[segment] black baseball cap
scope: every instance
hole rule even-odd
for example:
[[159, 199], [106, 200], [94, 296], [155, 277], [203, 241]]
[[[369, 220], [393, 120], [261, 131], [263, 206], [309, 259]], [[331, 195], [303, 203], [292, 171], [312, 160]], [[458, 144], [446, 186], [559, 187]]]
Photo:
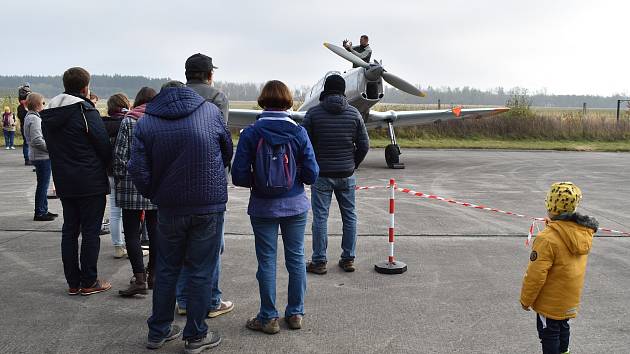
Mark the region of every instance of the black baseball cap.
[[198, 53], [191, 56], [186, 60], [185, 67], [186, 72], [208, 72], [218, 68], [214, 66], [213, 67], [212, 58], [200, 53]]

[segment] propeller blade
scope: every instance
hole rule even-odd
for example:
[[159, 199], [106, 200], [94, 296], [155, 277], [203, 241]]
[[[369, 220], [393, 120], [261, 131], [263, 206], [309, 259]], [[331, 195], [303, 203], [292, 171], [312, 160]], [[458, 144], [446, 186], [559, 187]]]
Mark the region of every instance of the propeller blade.
[[364, 61], [344, 48], [339, 47], [335, 45], [325, 42], [323, 45], [330, 50], [348, 61], [360, 67], [367, 68], [369, 67], [369, 64]]
[[385, 81], [394, 87], [409, 94], [421, 97], [425, 97], [427, 95], [411, 84], [399, 77], [395, 75], [388, 72], [383, 72], [382, 77]]

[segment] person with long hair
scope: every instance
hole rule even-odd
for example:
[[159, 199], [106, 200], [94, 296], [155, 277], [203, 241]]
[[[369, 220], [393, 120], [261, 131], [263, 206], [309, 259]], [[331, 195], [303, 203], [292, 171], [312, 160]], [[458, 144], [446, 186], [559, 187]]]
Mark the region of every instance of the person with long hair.
[[274, 335], [279, 332], [279, 314], [276, 308], [276, 263], [278, 230], [281, 229], [284, 247], [285, 265], [289, 274], [288, 301], [284, 315], [289, 329], [301, 329], [304, 312], [304, 300], [306, 288], [306, 272], [304, 254], [304, 233], [310, 202], [304, 191], [304, 184], [313, 184], [317, 178], [319, 170], [311, 143], [305, 129], [292, 120], [289, 110], [293, 104], [291, 92], [285, 84], [276, 80], [265, 83], [257, 102], [264, 110], [254, 125], [242, 130], [232, 168], [232, 180], [235, 185], [251, 188], [248, 210], [255, 240], [255, 247], [258, 264], [257, 278], [259, 286], [260, 300], [260, 309], [257, 316], [247, 321], [246, 328]]
[[[108, 115], [102, 118], [104, 123], [113, 148], [115, 146], [118, 133], [120, 129], [121, 123], [131, 107], [131, 103], [125, 94], [121, 93], [117, 93], [109, 97], [107, 104]], [[114, 245], [114, 258], [123, 258], [127, 253], [122, 235], [122, 227], [121, 223], [122, 215], [122, 209], [116, 205], [115, 193], [116, 193], [112, 167], [108, 167], [107, 172], [110, 181], [111, 193], [109, 196], [110, 224], [110, 231], [113, 247]]]
[[113, 170], [116, 187], [116, 205], [122, 209], [122, 216], [125, 241], [127, 252], [132, 268], [133, 276], [128, 288], [118, 292], [122, 296], [133, 296], [137, 294], [147, 294], [147, 289], [152, 288], [153, 264], [154, 253], [149, 244], [149, 263], [146, 269], [143, 260], [143, 252], [140, 239], [141, 219], [143, 211], [150, 242], [156, 237], [157, 229], [157, 206], [138, 192], [127, 170], [127, 164], [130, 159], [134, 127], [144, 114], [147, 104], [156, 95], [156, 91], [148, 87], [143, 87], [136, 96], [133, 107], [125, 116], [121, 123], [114, 149]]

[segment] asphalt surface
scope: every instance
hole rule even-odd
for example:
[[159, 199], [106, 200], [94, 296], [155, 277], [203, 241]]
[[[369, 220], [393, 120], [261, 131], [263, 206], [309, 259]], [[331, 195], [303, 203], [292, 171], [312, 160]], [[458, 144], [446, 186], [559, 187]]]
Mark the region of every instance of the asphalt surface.
[[[397, 193], [397, 258], [407, 263], [410, 270], [402, 275], [383, 275], [373, 272], [373, 265], [387, 257], [387, 190], [377, 189], [357, 192], [358, 218], [357, 273], [344, 273], [334, 265], [339, 254], [341, 223], [336, 206], [330, 210], [329, 274], [322, 276], [309, 275], [304, 329], [290, 332], [285, 325], [275, 337], [245, 330], [245, 321], [256, 314], [259, 305], [253, 237], [246, 213], [248, 190], [231, 188], [221, 286], [226, 299], [236, 302], [235, 311], [208, 321], [211, 330], [218, 330], [224, 339], [220, 346], [208, 352], [395, 353], [540, 353], [533, 312], [524, 312], [517, 301], [529, 251], [524, 244], [530, 221], [522, 219]], [[60, 219], [53, 222], [32, 222], [35, 174], [23, 164], [20, 151], [1, 151], [0, 171], [3, 187], [0, 191], [0, 353], [133, 353], [150, 352], [144, 348], [147, 330], [145, 322], [151, 310], [150, 296], [123, 300], [116, 292], [125, 286], [132, 272], [127, 259], [114, 260], [110, 236], [101, 237], [100, 276], [113, 282], [113, 291], [88, 297], [68, 297], [60, 257]], [[406, 150], [401, 157], [407, 168], [403, 170], [386, 170], [382, 150], [372, 150], [356, 175], [360, 186], [383, 186], [393, 177], [401, 187], [533, 216], [544, 216], [544, 194], [551, 183], [567, 179], [579, 185], [585, 193], [581, 211], [598, 218], [603, 227], [630, 231], [627, 201], [630, 195], [628, 154], [612, 153], [427, 150]], [[630, 238], [600, 234], [594, 242], [579, 317], [572, 322], [572, 353], [630, 353], [630, 320], [627, 315], [630, 304]], [[286, 302], [287, 275], [279, 254], [277, 306], [281, 312]], [[173, 341], [158, 352], [179, 354], [183, 347], [182, 341]], [[50, 200], [50, 211], [61, 213], [59, 200]], [[307, 227], [307, 259], [311, 252], [310, 221]], [[183, 324], [184, 318], [176, 316], [176, 322]]]

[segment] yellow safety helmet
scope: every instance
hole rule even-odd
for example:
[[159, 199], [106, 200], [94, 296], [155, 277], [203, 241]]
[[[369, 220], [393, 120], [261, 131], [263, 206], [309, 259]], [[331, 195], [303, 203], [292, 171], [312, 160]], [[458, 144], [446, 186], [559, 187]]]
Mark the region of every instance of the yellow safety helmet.
[[571, 182], [557, 182], [552, 185], [546, 197], [546, 209], [553, 214], [558, 215], [566, 213], [574, 213], [582, 199], [582, 192], [576, 185]]

